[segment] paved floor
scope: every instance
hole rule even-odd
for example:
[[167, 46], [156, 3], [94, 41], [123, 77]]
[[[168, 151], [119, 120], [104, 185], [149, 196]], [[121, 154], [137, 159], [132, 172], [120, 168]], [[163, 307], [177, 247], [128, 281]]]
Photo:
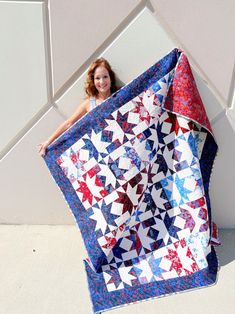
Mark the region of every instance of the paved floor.
[[[76, 226], [65, 226], [1, 225], [0, 230], [0, 314], [88, 314], [92, 313], [82, 259], [86, 256], [80, 234]], [[131, 305], [105, 312], [109, 314], [187, 314], [199, 314], [203, 313], [210, 314], [228, 314], [235, 313], [235, 230], [220, 230], [220, 236], [223, 246], [217, 248], [221, 268], [217, 284], [211, 287]]]

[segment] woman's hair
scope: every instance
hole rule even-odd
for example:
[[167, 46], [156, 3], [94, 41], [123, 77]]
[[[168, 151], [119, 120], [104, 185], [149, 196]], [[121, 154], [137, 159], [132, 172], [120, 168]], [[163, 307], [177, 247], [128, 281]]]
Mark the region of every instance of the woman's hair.
[[106, 59], [102, 58], [98, 58], [91, 64], [88, 71], [86, 80], [85, 85], [85, 91], [88, 97], [93, 97], [98, 95], [98, 92], [95, 86], [94, 81], [94, 74], [97, 67], [102, 66], [103, 66], [108, 70], [111, 82], [111, 86], [110, 91], [111, 89], [111, 94], [117, 91], [116, 80], [115, 74], [112, 69], [109, 63]]

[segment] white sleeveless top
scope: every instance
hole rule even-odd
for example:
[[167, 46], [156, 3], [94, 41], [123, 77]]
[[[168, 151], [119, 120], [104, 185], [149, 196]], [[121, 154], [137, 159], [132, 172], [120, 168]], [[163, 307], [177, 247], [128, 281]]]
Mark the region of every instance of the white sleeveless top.
[[94, 97], [90, 97], [90, 111], [96, 107], [97, 106], [96, 99]]

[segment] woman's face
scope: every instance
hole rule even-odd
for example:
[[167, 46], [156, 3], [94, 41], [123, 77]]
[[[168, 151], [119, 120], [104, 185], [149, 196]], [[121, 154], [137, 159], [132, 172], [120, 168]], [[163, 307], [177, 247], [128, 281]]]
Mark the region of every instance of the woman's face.
[[94, 84], [99, 93], [103, 94], [110, 93], [111, 83], [111, 81], [108, 70], [103, 66], [101, 65], [96, 68], [94, 74]]

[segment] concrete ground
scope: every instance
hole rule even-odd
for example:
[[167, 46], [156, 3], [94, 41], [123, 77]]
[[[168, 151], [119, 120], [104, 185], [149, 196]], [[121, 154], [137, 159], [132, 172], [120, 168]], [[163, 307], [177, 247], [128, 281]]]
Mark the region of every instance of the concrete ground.
[[[0, 225], [0, 314], [88, 314], [92, 312], [82, 259], [86, 256], [80, 234], [76, 226], [9, 225]], [[140, 314], [144, 313], [153, 314], [199, 314], [203, 313], [210, 314], [226, 314], [235, 313], [235, 230], [220, 230], [219, 236], [224, 246], [216, 248], [221, 267], [217, 284], [210, 287], [143, 302], [104, 312], [110, 314]]]

